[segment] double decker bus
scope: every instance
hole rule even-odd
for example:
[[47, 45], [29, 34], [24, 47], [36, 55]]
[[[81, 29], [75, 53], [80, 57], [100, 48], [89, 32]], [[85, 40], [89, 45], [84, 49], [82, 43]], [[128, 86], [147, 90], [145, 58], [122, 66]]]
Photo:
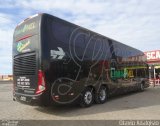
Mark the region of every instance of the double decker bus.
[[94, 102], [100, 104], [105, 103], [109, 97], [116, 94], [120, 94], [132, 91], [140, 90], [142, 91], [149, 86], [148, 79], [148, 66], [146, 63], [146, 59], [143, 52], [112, 39], [99, 34], [69, 22], [48, 14], [43, 13], [32, 16], [26, 19], [15, 27], [13, 39], [13, 99], [21, 102], [30, 104], [35, 103], [39, 105], [62, 104], [78, 103], [83, 107], [90, 107]]

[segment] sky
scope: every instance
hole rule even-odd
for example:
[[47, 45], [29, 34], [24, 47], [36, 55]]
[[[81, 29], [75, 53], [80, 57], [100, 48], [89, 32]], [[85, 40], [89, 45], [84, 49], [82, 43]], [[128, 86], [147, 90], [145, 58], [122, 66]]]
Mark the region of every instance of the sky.
[[48, 13], [63, 19], [81, 26], [118, 41], [144, 51], [155, 50], [160, 50], [160, 0], [0, 0], [0, 74], [12, 74], [12, 51], [13, 33], [15, 28], [17, 24], [25, 19], [30, 16], [39, 13]]

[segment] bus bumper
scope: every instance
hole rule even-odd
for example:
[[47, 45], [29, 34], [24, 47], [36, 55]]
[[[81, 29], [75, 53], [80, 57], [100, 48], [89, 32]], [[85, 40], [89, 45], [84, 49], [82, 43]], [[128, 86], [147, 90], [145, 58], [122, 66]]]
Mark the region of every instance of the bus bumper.
[[13, 96], [13, 100], [16, 101], [20, 102], [21, 103], [32, 105], [39, 105], [40, 103], [41, 95], [43, 94], [33, 95], [28, 95], [24, 94], [14, 93]]

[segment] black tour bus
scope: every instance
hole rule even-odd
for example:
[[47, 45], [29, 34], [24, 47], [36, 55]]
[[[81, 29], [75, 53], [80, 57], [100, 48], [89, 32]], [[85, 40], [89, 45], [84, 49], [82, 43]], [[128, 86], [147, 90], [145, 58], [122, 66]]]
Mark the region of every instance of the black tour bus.
[[14, 32], [13, 41], [13, 99], [21, 102], [30, 104], [35, 103], [46, 106], [52, 104], [67, 104], [77, 102], [82, 106], [85, 107], [91, 106], [94, 102], [102, 104], [108, 100], [108, 97], [116, 94], [120, 94], [132, 91], [142, 91], [149, 86], [148, 79], [148, 67], [146, 63], [146, 59], [143, 52], [104, 36], [91, 31], [48, 14], [37, 14], [26, 19], [17, 26]]

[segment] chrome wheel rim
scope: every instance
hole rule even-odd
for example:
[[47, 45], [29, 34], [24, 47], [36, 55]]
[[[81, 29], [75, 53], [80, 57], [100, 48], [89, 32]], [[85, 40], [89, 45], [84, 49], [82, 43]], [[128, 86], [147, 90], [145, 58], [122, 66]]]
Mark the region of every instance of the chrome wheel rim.
[[144, 90], [144, 87], [142, 83], [141, 86], [141, 90]]
[[90, 104], [92, 100], [92, 93], [89, 91], [87, 91], [84, 96], [84, 100], [86, 104]]
[[101, 101], [104, 101], [106, 98], [106, 89], [102, 89], [100, 92], [99, 97]]

